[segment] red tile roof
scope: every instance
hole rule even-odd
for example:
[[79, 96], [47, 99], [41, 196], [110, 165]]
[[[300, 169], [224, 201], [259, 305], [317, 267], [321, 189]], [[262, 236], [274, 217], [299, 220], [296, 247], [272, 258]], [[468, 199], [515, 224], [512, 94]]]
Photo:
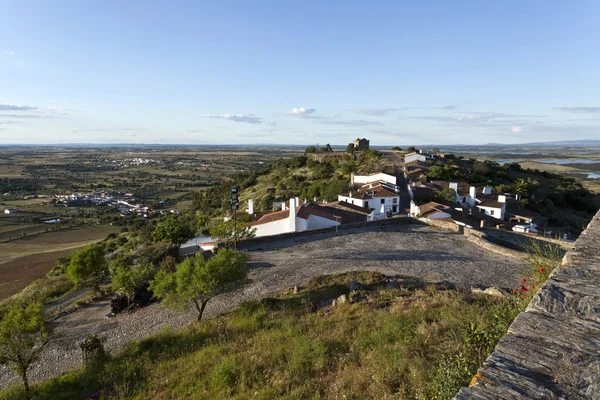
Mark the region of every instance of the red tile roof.
[[[281, 211], [280, 211], [263, 215], [261, 218], [254, 222], [247, 224], [248, 227], [254, 226], [285, 219], [290, 217], [289, 216], [289, 209]], [[297, 211], [298, 209], [300, 207], [297, 207]]]
[[345, 208], [361, 213], [368, 215], [369, 214], [376, 209], [372, 208], [369, 208], [363, 207], [349, 203], [345, 201], [337, 201], [339, 202], [328, 203], [329, 206], [336, 208]]

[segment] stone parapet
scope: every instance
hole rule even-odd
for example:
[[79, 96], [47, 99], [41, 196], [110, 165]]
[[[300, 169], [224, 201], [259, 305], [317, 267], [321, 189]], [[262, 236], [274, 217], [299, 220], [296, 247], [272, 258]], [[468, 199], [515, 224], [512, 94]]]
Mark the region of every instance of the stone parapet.
[[556, 268], [532, 300], [525, 312], [519, 314], [510, 327], [507, 334], [499, 343], [480, 369], [472, 387], [462, 389], [455, 398], [459, 400], [472, 399], [600, 399], [600, 210], [586, 229], [565, 256], [561, 265]]

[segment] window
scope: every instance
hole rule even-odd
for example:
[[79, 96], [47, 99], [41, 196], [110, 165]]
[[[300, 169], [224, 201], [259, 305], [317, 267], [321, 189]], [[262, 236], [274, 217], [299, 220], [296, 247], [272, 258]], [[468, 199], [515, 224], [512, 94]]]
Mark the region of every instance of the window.
[[385, 204], [385, 199], [381, 199], [381, 204]]
[[494, 210], [490, 210], [490, 215], [493, 216], [494, 216]]
[[365, 208], [369, 208], [368, 201], [366, 201], [364, 206]]
[[393, 198], [393, 204], [397, 204], [398, 200], [397, 198]]

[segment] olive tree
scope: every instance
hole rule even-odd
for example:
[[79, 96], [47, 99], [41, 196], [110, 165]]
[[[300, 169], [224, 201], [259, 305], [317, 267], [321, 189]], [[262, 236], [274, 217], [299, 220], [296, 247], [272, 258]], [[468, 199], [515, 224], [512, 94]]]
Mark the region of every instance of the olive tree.
[[153, 265], [146, 263], [139, 263], [133, 264], [129, 256], [127, 255], [121, 255], [112, 260], [109, 266], [109, 272], [111, 277], [113, 290], [119, 290], [128, 297], [132, 296], [135, 290], [142, 287], [148, 280], [152, 278], [156, 270]]
[[104, 246], [97, 244], [91, 244], [72, 254], [67, 270], [67, 275], [75, 284], [94, 289], [96, 291], [98, 291], [106, 268], [106, 264]]
[[200, 254], [195, 257], [186, 259], [177, 266], [175, 272], [170, 272], [163, 270], [159, 271], [150, 285], [150, 289], [156, 297], [163, 299], [163, 304], [178, 310], [183, 311], [194, 305], [198, 313], [197, 321], [200, 321], [208, 301], [215, 296], [231, 288], [234, 284], [247, 276], [246, 265], [247, 257], [246, 253], [237, 253], [227, 249], [221, 249], [214, 257], [207, 261]]
[[168, 217], [167, 217], [157, 224], [152, 233], [153, 240], [159, 242], [161, 241], [173, 243], [174, 245], [179, 246], [195, 236], [195, 230], [191, 223], [186, 220], [182, 215], [173, 215]]
[[218, 242], [229, 245], [235, 241], [250, 239], [255, 236], [256, 228], [251, 228], [246, 225], [251, 221], [251, 216], [245, 216], [235, 220], [231, 219], [227, 221], [221, 221], [215, 225], [212, 226], [209, 230], [211, 237]]
[[44, 307], [40, 302], [31, 303], [26, 306], [21, 304], [13, 304], [2, 318], [0, 325], [0, 364], [5, 365], [17, 373], [22, 380], [26, 391], [29, 391], [29, 384], [27, 372], [32, 363], [37, 360], [43, 348], [49, 342], [49, 330], [46, 325], [44, 315]]

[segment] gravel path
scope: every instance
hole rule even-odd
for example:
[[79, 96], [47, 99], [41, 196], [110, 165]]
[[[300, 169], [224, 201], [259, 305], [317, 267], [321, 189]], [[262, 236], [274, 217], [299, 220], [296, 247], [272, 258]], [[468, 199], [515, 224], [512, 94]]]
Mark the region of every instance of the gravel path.
[[[509, 288], [517, 286], [519, 279], [529, 269], [516, 259], [486, 251], [465, 239], [462, 235], [440, 231], [428, 226], [410, 226], [367, 227], [337, 235], [330, 233], [317, 234], [301, 238], [283, 240], [249, 249], [249, 278], [251, 282], [238, 290], [212, 299], [205, 312], [206, 318], [231, 309], [243, 301], [259, 298], [270, 292], [282, 290], [304, 283], [313, 276], [359, 270], [377, 271], [392, 277], [411, 276], [434, 282], [446, 281], [464, 289], [476, 285]], [[57, 319], [52, 341], [48, 345], [40, 360], [31, 369], [29, 375], [32, 382], [57, 376], [82, 365], [81, 354], [77, 343], [91, 333], [100, 333], [108, 337], [107, 346], [113, 352], [122, 348], [129, 340], [143, 338], [167, 327], [180, 328], [192, 323], [196, 317], [194, 312], [176, 313], [153, 304], [132, 314], [124, 314], [108, 319], [103, 318], [110, 310], [109, 297], [61, 318]], [[16, 375], [0, 366], [0, 387], [17, 381]]]

